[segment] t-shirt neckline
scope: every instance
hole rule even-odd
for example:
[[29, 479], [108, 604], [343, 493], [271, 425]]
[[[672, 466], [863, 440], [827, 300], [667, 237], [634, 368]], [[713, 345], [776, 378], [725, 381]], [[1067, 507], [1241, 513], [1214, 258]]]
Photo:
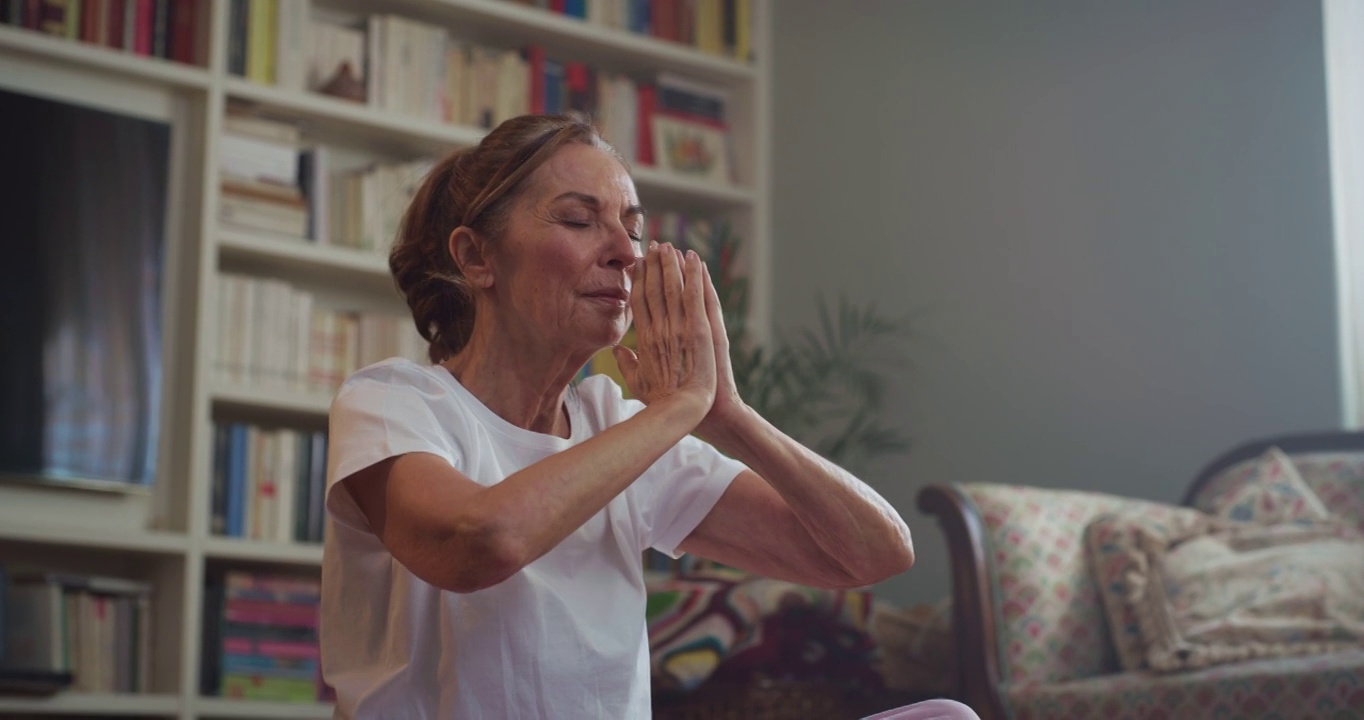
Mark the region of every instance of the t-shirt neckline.
[[517, 426], [498, 415], [462, 384], [450, 371], [440, 364], [425, 366], [440, 377], [486, 426], [513, 440], [529, 445], [559, 449], [577, 444], [586, 430], [586, 419], [581, 411], [581, 405], [576, 386], [570, 385], [565, 394], [564, 403], [570, 423], [570, 436], [565, 438], [533, 431]]

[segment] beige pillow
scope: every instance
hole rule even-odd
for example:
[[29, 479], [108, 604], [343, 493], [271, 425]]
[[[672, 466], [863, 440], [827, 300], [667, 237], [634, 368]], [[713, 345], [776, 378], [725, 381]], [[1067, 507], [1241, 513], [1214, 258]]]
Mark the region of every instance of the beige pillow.
[[1142, 509], [1099, 515], [1087, 529], [1087, 540], [1110, 621], [1134, 618], [1146, 667], [1161, 671], [1188, 669], [1244, 659], [1322, 653], [1364, 644], [1364, 542], [1341, 537], [1335, 526], [1290, 524], [1264, 525], [1233, 522], [1188, 509], [1164, 512], [1156, 519]]

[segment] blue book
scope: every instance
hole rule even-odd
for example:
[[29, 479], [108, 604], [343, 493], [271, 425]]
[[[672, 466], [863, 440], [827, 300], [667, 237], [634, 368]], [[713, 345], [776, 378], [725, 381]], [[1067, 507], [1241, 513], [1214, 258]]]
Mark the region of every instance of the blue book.
[[564, 0], [564, 14], [568, 16], [584, 19], [586, 18], [586, 0]]
[[561, 62], [554, 60], [546, 59], [544, 63], [545, 95], [545, 113], [550, 115], [561, 114], [565, 111], [565, 75], [564, 68]]
[[651, 0], [629, 0], [628, 12], [629, 14], [627, 27], [632, 31], [640, 34], [649, 35], [651, 31]]
[[245, 537], [244, 519], [247, 487], [248, 441], [248, 427], [240, 423], [233, 423], [229, 428], [227, 474], [226, 521], [226, 535], [232, 537]]

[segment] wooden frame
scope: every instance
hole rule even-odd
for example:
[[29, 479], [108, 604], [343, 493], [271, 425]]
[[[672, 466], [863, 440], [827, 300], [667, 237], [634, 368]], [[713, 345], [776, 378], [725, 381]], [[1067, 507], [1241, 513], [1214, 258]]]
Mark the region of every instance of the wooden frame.
[[[952, 571], [952, 621], [957, 653], [953, 697], [971, 706], [983, 720], [1007, 720], [1010, 716], [1002, 691], [1008, 680], [1000, 660], [998, 629], [995, 624], [996, 590], [994, 586], [991, 554], [986, 545], [983, 521], [976, 506], [958, 486], [932, 483], [917, 494], [917, 507], [923, 512], [936, 516], [947, 540]], [[1317, 452], [1364, 451], [1364, 432], [1327, 431], [1284, 435], [1247, 442], [1217, 456], [1197, 474], [1184, 495], [1182, 504], [1188, 506], [1207, 483], [1220, 472], [1243, 461], [1257, 457], [1274, 445], [1290, 455]]]
[[917, 496], [917, 506], [923, 512], [937, 516], [948, 542], [952, 575], [952, 623], [957, 656], [953, 682], [954, 698], [971, 706], [983, 720], [1006, 720], [1008, 713], [1000, 690], [1005, 680], [999, 660], [991, 561], [985, 545], [984, 526], [976, 507], [958, 487], [934, 483], [922, 489]]

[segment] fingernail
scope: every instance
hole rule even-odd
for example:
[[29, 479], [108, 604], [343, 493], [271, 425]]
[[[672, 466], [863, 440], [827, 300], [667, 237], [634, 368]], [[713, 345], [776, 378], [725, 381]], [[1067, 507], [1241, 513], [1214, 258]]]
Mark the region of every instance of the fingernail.
[[686, 256], [689, 260], [696, 259], [697, 255], [694, 250], [688, 249], [686, 252]]

